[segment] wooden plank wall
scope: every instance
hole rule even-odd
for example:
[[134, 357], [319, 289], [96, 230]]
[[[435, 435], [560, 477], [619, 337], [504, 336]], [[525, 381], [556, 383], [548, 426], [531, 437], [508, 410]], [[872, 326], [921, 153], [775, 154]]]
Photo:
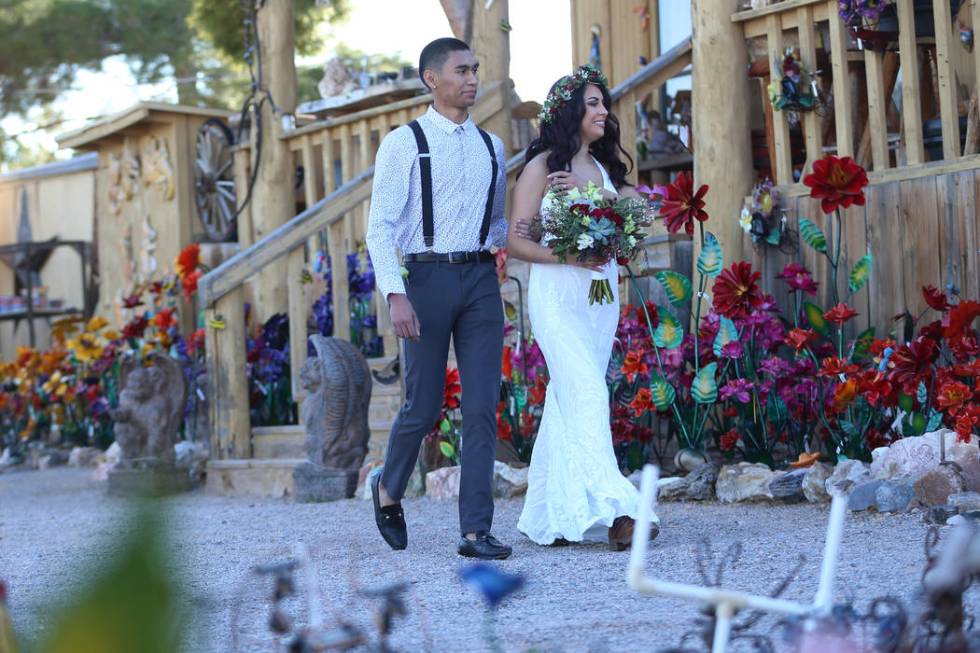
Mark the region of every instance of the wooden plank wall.
[[[980, 299], [980, 267], [977, 260], [980, 243], [980, 213], [976, 201], [980, 187], [980, 170], [968, 170], [925, 177], [874, 184], [866, 189], [865, 207], [854, 206], [843, 213], [843, 252], [841, 257], [839, 287], [842, 297], [846, 296], [847, 273], [868, 249], [875, 259], [868, 285], [847, 302], [860, 313], [850, 324], [849, 337], [873, 325], [880, 336], [894, 329], [893, 317], [908, 309], [915, 317], [927, 308], [920, 291], [924, 285], [933, 285], [949, 293], [948, 284], [957, 287], [963, 299]], [[757, 251], [752, 260], [754, 267], [763, 272], [762, 282], [766, 291], [773, 293], [783, 309], [790, 309], [790, 298], [784, 283], [774, 278], [785, 264], [799, 260], [809, 269], [821, 286], [817, 298], [805, 298], [829, 309], [830, 267], [826, 259], [798, 240], [799, 255], [787, 254], [771, 248]], [[834, 243], [833, 218], [821, 214], [819, 201], [803, 196], [782, 199], [791, 227], [796, 228], [798, 217], [806, 217], [822, 227], [830, 248]]]
[[[603, 72], [607, 75], [612, 86], [622, 82], [639, 68], [641, 55], [649, 61], [660, 55], [658, 11], [659, 13], [659, 0], [571, 0], [572, 51], [572, 67], [578, 66], [588, 62], [592, 41], [592, 27], [597, 26], [599, 30], [600, 54]], [[644, 11], [649, 20], [643, 20]]]

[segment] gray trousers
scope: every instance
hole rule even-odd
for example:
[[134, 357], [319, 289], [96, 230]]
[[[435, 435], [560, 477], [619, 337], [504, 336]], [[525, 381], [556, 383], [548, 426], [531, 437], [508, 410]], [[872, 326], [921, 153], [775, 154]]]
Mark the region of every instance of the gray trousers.
[[391, 498], [400, 500], [417, 461], [422, 440], [434, 427], [442, 406], [450, 336], [454, 344], [462, 388], [461, 409], [463, 419], [459, 513], [461, 534], [490, 530], [493, 514], [492, 482], [496, 445], [496, 407], [499, 397], [503, 340], [503, 310], [495, 268], [493, 262], [453, 264], [440, 262], [407, 263], [406, 293], [417, 315], [422, 330], [419, 342], [404, 340], [406, 401], [400, 410], [389, 436], [381, 483]]

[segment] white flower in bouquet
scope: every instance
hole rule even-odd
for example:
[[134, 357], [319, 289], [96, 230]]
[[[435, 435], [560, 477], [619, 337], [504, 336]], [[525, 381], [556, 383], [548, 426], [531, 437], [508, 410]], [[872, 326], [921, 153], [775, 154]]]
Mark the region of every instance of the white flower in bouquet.
[[580, 234], [577, 241], [578, 250], [582, 251], [588, 249], [594, 245], [594, 238], [587, 234]]

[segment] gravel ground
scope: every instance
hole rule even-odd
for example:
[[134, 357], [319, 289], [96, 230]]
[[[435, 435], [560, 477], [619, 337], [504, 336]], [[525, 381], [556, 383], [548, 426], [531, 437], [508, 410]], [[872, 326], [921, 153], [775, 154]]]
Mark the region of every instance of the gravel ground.
[[[186, 608], [197, 616], [188, 628], [186, 652], [232, 652], [232, 628], [238, 631], [242, 651], [277, 651], [272, 639], [263, 634], [267, 616], [266, 589], [249, 580], [249, 566], [290, 556], [295, 541], [309, 544], [324, 594], [347, 619], [366, 628], [371, 622], [371, 607], [351, 591], [352, 580], [368, 588], [401, 578], [410, 579], [409, 617], [398, 623], [393, 643], [401, 651], [481, 651], [481, 603], [456, 577], [462, 561], [454, 552], [456, 513], [455, 503], [423, 499], [405, 501], [411, 546], [405, 552], [391, 552], [376, 533], [369, 502], [355, 500], [315, 505], [283, 501], [209, 496], [199, 491], [165, 501], [173, 563], [183, 580]], [[649, 651], [676, 644], [697, 613], [692, 603], [634, 594], [624, 582], [628, 553], [613, 553], [598, 545], [552, 548], [535, 546], [515, 530], [521, 502], [498, 501], [495, 534], [515, 547], [514, 556], [499, 567], [527, 575], [528, 583], [499, 609], [497, 630], [506, 651]], [[88, 471], [62, 468], [44, 471], [10, 471], [0, 475], [0, 577], [8, 583], [10, 606], [16, 630], [31, 640], [44, 631], [46, 608], [66, 595], [115, 548], [125, 528], [126, 503], [105, 496], [105, 485], [92, 481]], [[740, 563], [723, 579], [728, 587], [767, 593], [792, 569], [800, 553], [807, 557], [803, 570], [784, 596], [808, 601], [816, 590], [828, 506], [775, 506], [672, 503], [659, 507], [664, 529], [647, 556], [650, 572], [672, 581], [697, 583], [696, 542], [707, 535], [717, 553], [740, 540], [744, 548]], [[923, 542], [927, 528], [918, 514], [892, 516], [864, 513], [851, 515], [846, 523], [837, 593], [838, 599], [856, 598], [860, 607], [871, 596], [889, 594], [907, 599], [914, 595], [924, 559]]]

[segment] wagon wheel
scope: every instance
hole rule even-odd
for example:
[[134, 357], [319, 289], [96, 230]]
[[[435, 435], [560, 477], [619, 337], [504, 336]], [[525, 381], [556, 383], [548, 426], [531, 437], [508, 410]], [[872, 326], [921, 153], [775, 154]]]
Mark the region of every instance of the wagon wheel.
[[234, 240], [236, 229], [236, 200], [232, 167], [233, 159], [230, 149], [234, 142], [233, 134], [223, 121], [216, 119], [209, 119], [202, 124], [197, 133], [194, 166], [194, 178], [195, 200], [199, 216], [209, 239], [216, 242]]

